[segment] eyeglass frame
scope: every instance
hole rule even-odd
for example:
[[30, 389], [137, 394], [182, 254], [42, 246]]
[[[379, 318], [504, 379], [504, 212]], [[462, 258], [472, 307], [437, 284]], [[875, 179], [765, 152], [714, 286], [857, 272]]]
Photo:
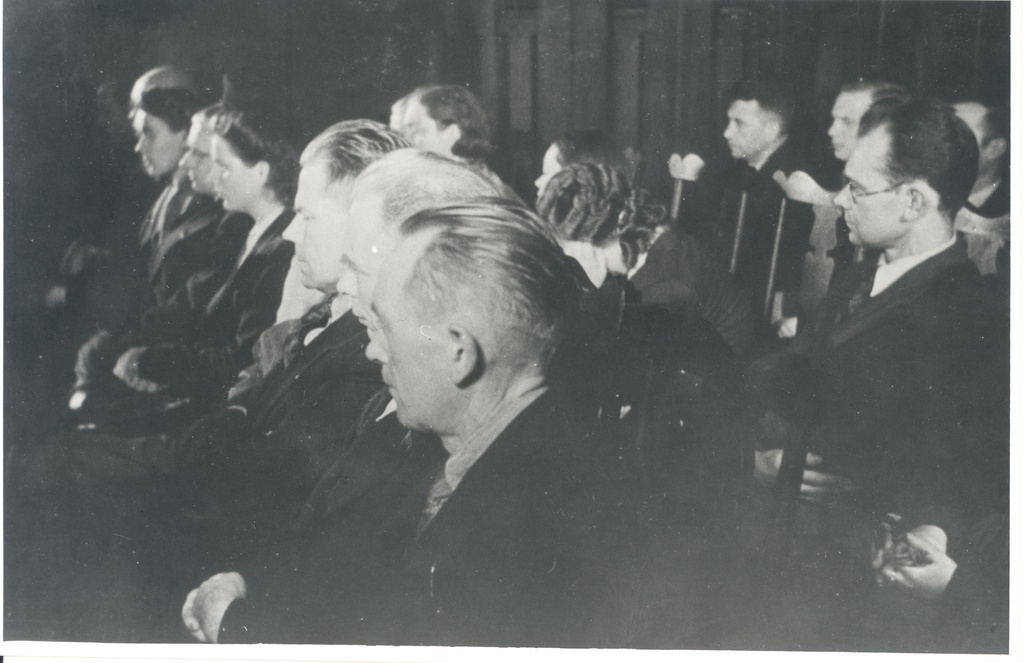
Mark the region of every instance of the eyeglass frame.
[[840, 189], [840, 193], [845, 190], [849, 189], [851, 199], [854, 203], [858, 203], [860, 199], [894, 191], [905, 184], [907, 182], [900, 182], [895, 184], [888, 188], [875, 191], [855, 192], [852, 181], [844, 176], [843, 179], [843, 184]]

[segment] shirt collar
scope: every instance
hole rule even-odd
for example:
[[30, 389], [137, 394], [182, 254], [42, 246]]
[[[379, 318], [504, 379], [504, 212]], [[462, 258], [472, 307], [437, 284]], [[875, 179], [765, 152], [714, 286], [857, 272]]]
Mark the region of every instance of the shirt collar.
[[956, 233], [948, 241], [928, 251], [910, 256], [899, 258], [891, 262], [886, 262], [884, 253], [880, 257], [870, 296], [874, 297], [886, 290], [907, 272], [928, 259], [954, 246], [956, 241]]
[[541, 385], [506, 401], [494, 412], [492, 416], [464, 440], [462, 447], [455, 453], [451, 455], [445, 465], [444, 475], [451, 491], [455, 490], [470, 468], [486, 451], [508, 425], [524, 410], [549, 389], [546, 385]]

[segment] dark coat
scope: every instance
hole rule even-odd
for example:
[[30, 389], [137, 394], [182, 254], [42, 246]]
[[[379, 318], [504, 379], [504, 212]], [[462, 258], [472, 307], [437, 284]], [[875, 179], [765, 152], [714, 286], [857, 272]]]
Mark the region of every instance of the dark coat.
[[188, 340], [149, 346], [139, 361], [139, 372], [143, 378], [168, 386], [173, 393], [187, 394], [195, 399], [220, 397], [252, 358], [252, 345], [261, 332], [273, 324], [295, 247], [281, 236], [292, 220], [295, 212], [286, 209], [263, 233], [250, 255], [228, 275], [226, 280], [208, 303]]
[[250, 586], [249, 600], [233, 603], [222, 623], [222, 641], [514, 645], [568, 646], [614, 642], [623, 622], [609, 617], [619, 606], [621, 588], [616, 587], [616, 549], [609, 541], [623, 532], [609, 524], [607, 508], [616, 491], [589, 456], [587, 429], [575, 424], [555, 394], [547, 393], [527, 408], [491, 445], [419, 537], [415, 534], [430, 486], [443, 466], [444, 452], [426, 440], [387, 479], [338, 512], [309, 540], [301, 554], [284, 564], [267, 584]]
[[669, 229], [664, 232], [650, 248], [645, 263], [629, 281], [639, 291], [643, 305], [657, 305], [671, 309], [692, 308], [709, 321], [737, 355], [741, 356], [745, 353], [754, 333], [756, 319], [749, 304], [718, 255], [706, 248], [701, 241], [692, 235]]
[[[761, 313], [765, 302], [775, 235], [783, 193], [771, 176], [780, 169], [787, 175], [796, 170], [808, 171], [808, 161], [788, 140], [772, 154], [760, 170], [755, 172], [746, 162], [733, 159], [726, 165], [703, 175], [694, 194], [687, 197], [685, 216], [692, 231], [710, 240], [728, 265], [732, 254], [742, 193], [747, 191], [747, 198], [735, 277], [756, 312]], [[773, 291], [786, 291], [785, 315], [793, 315], [802, 276], [804, 257], [810, 247], [809, 240], [814, 218], [811, 205], [787, 200], [784, 224]]]
[[[196, 500], [197, 511], [215, 507], [220, 514], [224, 537], [228, 540], [227, 530], [236, 525], [248, 532], [239, 539], [241, 546], [226, 540], [226, 548], [244, 550], [256, 519], [265, 524], [264, 529], [275, 530], [291, 522], [317, 480], [337, 459], [353, 436], [353, 431], [366, 401], [381, 388], [380, 368], [365, 357], [368, 336], [356, 317], [350, 311], [328, 326], [306, 346], [297, 351], [291, 361], [275, 368], [247, 393], [243, 405], [224, 408], [206, 417], [182, 438], [178, 450], [178, 473], [187, 485], [183, 495]], [[307, 334], [308, 326], [296, 329], [295, 336]]]

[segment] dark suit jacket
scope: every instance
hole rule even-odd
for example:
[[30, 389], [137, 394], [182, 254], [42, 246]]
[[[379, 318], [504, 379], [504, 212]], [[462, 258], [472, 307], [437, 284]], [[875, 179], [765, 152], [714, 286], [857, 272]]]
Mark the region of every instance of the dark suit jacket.
[[800, 333], [789, 352], [767, 363], [780, 379], [771, 383], [774, 394], [796, 393], [802, 400], [794, 406], [779, 402], [775, 408], [796, 424], [791, 439], [824, 456], [823, 470], [848, 476], [859, 488], [849, 507], [853, 512], [877, 518], [880, 514], [899, 513], [910, 523], [929, 523], [943, 527], [952, 538], [975, 515], [999, 510], [1007, 483], [1008, 325], [1003, 308], [985, 286], [960, 243], [911, 269], [881, 294], [868, 299], [852, 314], [848, 305], [859, 283], [871, 278], [875, 266], [862, 263], [835, 278], [814, 323]]
[[428, 491], [445, 460], [435, 444], [422, 443], [383, 484], [363, 495], [325, 524], [299, 555], [287, 561], [267, 584], [252, 584], [248, 601], [234, 602], [222, 622], [222, 641], [354, 643], [395, 643], [568, 646], [620, 642], [622, 587], [618, 586], [618, 537], [623, 535], [609, 509], [617, 490], [590, 458], [587, 428], [567, 413], [558, 395], [549, 392], [533, 403], [491, 445], [419, 537], [415, 534]]
[[[788, 140], [772, 154], [760, 170], [755, 172], [744, 161], [732, 160], [726, 165], [703, 175], [694, 194], [687, 197], [685, 216], [696, 234], [710, 239], [717, 248], [728, 266], [734, 243], [741, 196], [744, 191], [748, 193], [735, 276], [738, 284], [747, 295], [755, 311], [760, 313], [764, 306], [776, 229], [783, 193], [771, 177], [775, 171], [781, 170], [788, 175], [795, 170], [809, 170], [807, 161]], [[787, 200], [784, 224], [773, 291], [787, 291], [787, 308], [795, 301], [800, 284], [805, 253], [810, 249], [809, 238], [813, 223], [813, 210], [810, 205]], [[796, 310], [786, 310], [787, 315], [796, 315]]]
[[140, 376], [166, 386], [174, 393], [183, 393], [196, 398], [216, 398], [224, 394], [239, 372], [251, 359], [252, 345], [260, 333], [273, 324], [294, 249], [293, 245], [280, 237], [294, 216], [293, 210], [286, 210], [264, 232], [251, 253], [240, 266], [235, 267], [204, 309], [189, 338], [175, 343], [165, 343], [149, 346], [139, 361]]
[[184, 484], [183, 494], [197, 512], [215, 510], [216, 539], [208, 548], [220, 550], [212, 557], [237, 558], [261, 543], [275, 539], [282, 528], [289, 526], [317, 480], [334, 464], [353, 438], [355, 426], [367, 399], [381, 388], [380, 368], [365, 357], [366, 331], [353, 314], [347, 312], [298, 352], [288, 364], [277, 367], [246, 395], [243, 407], [221, 408], [207, 416], [182, 437], [177, 448], [178, 474]]

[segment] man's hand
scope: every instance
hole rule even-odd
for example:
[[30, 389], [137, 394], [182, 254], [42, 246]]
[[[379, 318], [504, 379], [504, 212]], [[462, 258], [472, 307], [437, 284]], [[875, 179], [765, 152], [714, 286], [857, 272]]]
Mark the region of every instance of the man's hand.
[[[848, 479], [841, 476], [818, 471], [806, 468], [821, 465], [823, 458], [809, 451], [806, 458], [806, 466], [802, 478], [800, 497], [812, 502], [821, 502], [836, 499], [854, 492], [854, 484]], [[783, 452], [780, 448], [762, 451], [755, 451], [754, 478], [764, 483], [773, 484], [776, 480], [780, 469]]]
[[787, 178], [784, 172], [780, 170], [773, 173], [773, 179], [779, 184], [787, 198], [799, 202], [808, 203], [814, 205], [832, 205], [833, 195], [822, 188], [810, 175], [802, 171], [794, 171]]
[[234, 600], [246, 597], [246, 585], [243, 577], [238, 572], [226, 572], [212, 576], [188, 594], [182, 609], [183, 623], [193, 637], [202, 642], [216, 643], [222, 619], [229, 606]]
[[908, 532], [905, 536], [905, 545], [914, 548], [921, 561], [915, 564], [901, 563], [897, 550], [899, 544], [894, 544], [890, 536], [882, 550], [875, 550], [873, 566], [876, 570], [876, 581], [881, 585], [888, 583], [905, 588], [918, 597], [928, 600], [934, 600], [941, 597], [957, 568], [956, 562], [946, 554], [946, 534], [942, 529], [932, 525], [922, 525]]
[[146, 350], [146, 347], [132, 347], [120, 356], [113, 370], [113, 374], [135, 391], [147, 393], [155, 393], [163, 389], [162, 385], [140, 377], [139, 372], [139, 359]]

